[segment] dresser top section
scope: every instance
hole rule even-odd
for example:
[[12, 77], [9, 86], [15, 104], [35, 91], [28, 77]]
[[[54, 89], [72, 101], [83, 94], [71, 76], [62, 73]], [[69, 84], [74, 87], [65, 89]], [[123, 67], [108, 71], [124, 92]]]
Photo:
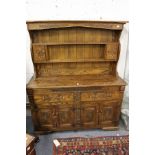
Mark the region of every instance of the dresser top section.
[[76, 27], [84, 27], [93, 28], [108, 29], [117, 30], [121, 30], [123, 29], [123, 25], [129, 22], [127, 21], [86, 21], [74, 20], [76, 21], [72, 20], [68, 21], [69, 20], [56, 20], [54, 21], [27, 21], [26, 23], [29, 31], [30, 30], [39, 30], [55, 28], [59, 28]]

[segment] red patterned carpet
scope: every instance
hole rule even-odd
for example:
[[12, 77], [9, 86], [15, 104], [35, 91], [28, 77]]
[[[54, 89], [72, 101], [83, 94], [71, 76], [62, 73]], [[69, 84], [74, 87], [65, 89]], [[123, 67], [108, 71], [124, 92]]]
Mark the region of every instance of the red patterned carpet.
[[108, 136], [110, 137], [105, 137], [87, 138], [77, 138], [79, 137], [71, 138], [57, 139], [60, 144], [56, 149], [56, 147], [53, 143], [53, 155], [129, 155], [129, 136]]

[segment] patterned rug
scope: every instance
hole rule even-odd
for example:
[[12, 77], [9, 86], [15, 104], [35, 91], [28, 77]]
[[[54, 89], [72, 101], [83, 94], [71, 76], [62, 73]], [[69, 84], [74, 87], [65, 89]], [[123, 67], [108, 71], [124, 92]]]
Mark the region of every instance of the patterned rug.
[[57, 139], [60, 144], [57, 148], [54, 143], [53, 146], [53, 155], [129, 155], [129, 136], [108, 136], [110, 137], [105, 137], [87, 138], [81, 138], [79, 137], [71, 138]]

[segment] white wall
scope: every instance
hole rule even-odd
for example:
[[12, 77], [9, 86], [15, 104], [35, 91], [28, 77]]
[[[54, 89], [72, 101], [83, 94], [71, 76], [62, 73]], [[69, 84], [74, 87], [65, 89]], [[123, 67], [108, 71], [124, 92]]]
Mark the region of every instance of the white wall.
[[128, 20], [128, 12], [129, 14], [128, 7], [128, 0], [26, 0], [27, 19], [30, 20], [37, 20], [44, 19], [48, 20], [53, 19], [57, 20], [60, 19], [68, 19], [73, 20], [77, 19], [98, 20]]
[[[26, 7], [27, 15], [26, 19], [29, 20], [128, 20], [129, 11], [128, 8], [128, 0], [26, 0]], [[120, 58], [118, 64], [118, 72], [121, 77], [124, 78], [125, 73], [126, 59], [128, 43], [128, 25], [127, 23], [124, 27], [121, 37], [120, 42], [121, 40], [121, 49]], [[33, 68], [30, 52], [30, 44], [29, 35], [27, 32], [27, 46], [26, 61], [26, 65], [27, 83], [32, 76], [34, 71]]]

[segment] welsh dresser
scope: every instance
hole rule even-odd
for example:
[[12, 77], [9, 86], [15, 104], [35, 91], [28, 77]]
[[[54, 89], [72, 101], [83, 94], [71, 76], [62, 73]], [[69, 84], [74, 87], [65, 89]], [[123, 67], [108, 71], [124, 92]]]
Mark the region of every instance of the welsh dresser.
[[41, 133], [55, 131], [86, 129], [100, 128], [109, 130], [118, 129], [121, 107], [126, 82], [118, 76], [117, 69], [117, 63], [119, 59], [120, 51], [120, 44], [119, 40], [123, 27], [126, 22], [110, 21], [28, 21], [27, 26], [31, 40], [31, 54], [35, 72], [33, 77], [27, 85], [27, 92], [30, 102], [33, 122], [35, 131]]

